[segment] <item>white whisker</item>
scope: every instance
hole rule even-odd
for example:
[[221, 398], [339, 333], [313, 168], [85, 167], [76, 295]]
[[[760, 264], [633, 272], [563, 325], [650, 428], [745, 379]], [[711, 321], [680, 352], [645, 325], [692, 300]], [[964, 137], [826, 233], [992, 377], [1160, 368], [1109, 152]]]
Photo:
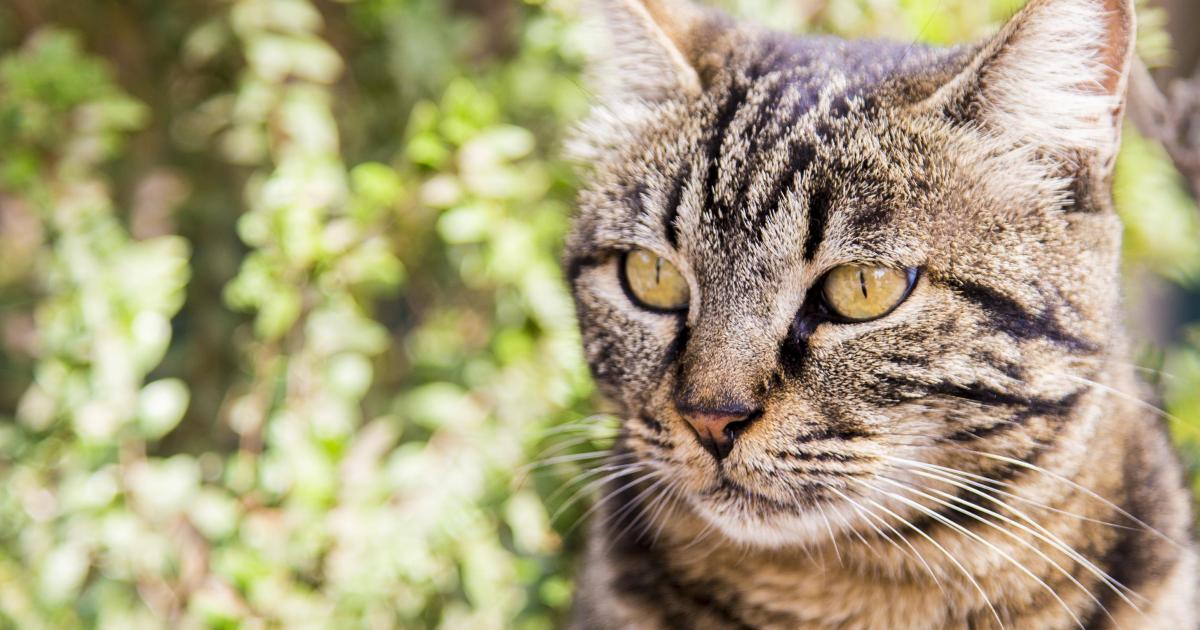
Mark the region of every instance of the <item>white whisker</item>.
[[1102, 502], [1112, 508], [1120, 514], [1141, 526], [1179, 549], [1184, 549], [1181, 545], [1164, 534], [1110, 501], [1101, 496], [1092, 490], [1062, 476], [1030, 463], [1010, 457], [979, 451], [964, 449], [972, 453], [995, 460], [1004, 462], [1044, 474], [1078, 489], [1093, 498]]
[[639, 515], [644, 515], [650, 508], [639, 510], [642, 506], [642, 501], [645, 497], [671, 481], [669, 476], [661, 474], [651, 483], [633, 498], [617, 512], [611, 516], [614, 522], [612, 528], [621, 527], [621, 523], [628, 519], [627, 524], [619, 530], [617, 534], [609, 536], [609, 544], [613, 543], [622, 539], [629, 529], [635, 525], [639, 524]]
[[[986, 592], [978, 582], [953, 554], [952, 554], [925, 532], [892, 510], [872, 499], [867, 498], [868, 501], [889, 515], [897, 519], [931, 544], [946, 556], [949, 561], [959, 570], [983, 598], [985, 603], [1002, 630], [1006, 630], [1006, 626], [991, 601]], [[880, 490], [860, 480], [855, 481], [860, 484], [875, 492], [892, 497], [892, 493]]]
[[[572, 532], [580, 523], [584, 521], [610, 499], [630, 486], [634, 485], [647, 477], [643, 475], [601, 498], [588, 509], [567, 531]], [[641, 473], [644, 467], [640, 467], [628, 470], [620, 470], [604, 479], [588, 484], [587, 488], [602, 487], [608, 482], [636, 473]], [[562, 512], [570, 505], [584, 495], [580, 492], [576, 492], [567, 503], [563, 504], [551, 517], [551, 521], [556, 521], [558, 516], [562, 516]], [[657, 470], [652, 470], [649, 474], [655, 474]]]
[[[1049, 544], [1083, 566], [1103, 582], [1128, 604], [1136, 610], [1141, 612], [1138, 606], [1126, 597], [1126, 592], [1145, 601], [1143, 597], [1117, 581], [1063, 541], [1024, 512], [985, 493], [963, 484], [970, 482], [958, 483], [961, 481], [934, 473], [919, 471], [912, 471], [916, 474], [933, 478], [979, 496], [1012, 513], [1039, 531], [1034, 531], [1024, 524], [1013, 521], [1009, 518], [971, 502], [971, 506], [1003, 520], [1008, 523], [1025, 531]], [[929, 490], [945, 496], [951, 496], [933, 489]], [[954, 500], [962, 502], [959, 497], [950, 497]]]
[[844, 562], [837, 543], [837, 538], [834, 533], [831, 526], [823, 506], [819, 504], [817, 506], [820, 514], [824, 522], [829, 535], [829, 540], [832, 544], [834, 550], [840, 564], [844, 567]]
[[[564, 483], [544, 500], [547, 505], [554, 504], [556, 500], [578, 483], [605, 473], [634, 467], [641, 468], [645, 465], [637, 462], [629, 463], [615, 463], [610, 463], [580, 472]], [[618, 455], [611, 459], [618, 459]]]
[[[890, 523], [833, 486], [830, 485], [826, 487], [851, 505], [856, 511], [864, 516], [865, 520], [871, 528], [903, 554], [909, 555], [919, 561], [942, 593], [946, 595], [945, 590], [940, 580], [926, 560], [907, 539], [898, 532]], [[900, 545], [873, 523], [872, 519], [876, 520], [893, 533], [899, 541], [903, 542], [911, 553], [900, 547]]]
[[[929, 508], [900, 495], [891, 493], [892, 497], [925, 514], [929, 517], [987, 547], [1002, 557], [1049, 592], [1080, 628], [1084, 629], [1083, 623], [1055, 590], [1023, 564], [993, 543]], [[920, 495], [947, 507], [964, 513], [970, 516], [970, 514], [954, 506], [920, 491], [907, 484], [885, 477], [880, 476], [879, 480]]]

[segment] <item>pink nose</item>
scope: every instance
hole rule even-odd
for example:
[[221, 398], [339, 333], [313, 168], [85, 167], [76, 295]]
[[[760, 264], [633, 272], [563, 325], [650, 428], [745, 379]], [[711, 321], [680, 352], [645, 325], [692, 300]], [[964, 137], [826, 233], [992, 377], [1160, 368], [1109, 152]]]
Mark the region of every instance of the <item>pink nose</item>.
[[718, 460], [724, 459], [732, 449], [734, 442], [740, 434], [758, 415], [757, 411], [738, 407], [726, 409], [695, 409], [681, 410], [682, 415], [695, 432], [702, 446]]

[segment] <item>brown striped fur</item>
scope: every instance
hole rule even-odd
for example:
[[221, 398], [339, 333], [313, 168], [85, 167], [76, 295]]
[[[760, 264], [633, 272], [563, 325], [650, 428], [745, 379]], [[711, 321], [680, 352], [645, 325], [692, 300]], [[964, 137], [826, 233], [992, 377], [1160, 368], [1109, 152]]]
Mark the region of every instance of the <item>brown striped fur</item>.
[[[597, 104], [574, 148], [591, 167], [566, 255], [589, 364], [602, 390], [621, 408], [624, 420], [578, 582], [573, 623], [576, 628], [1196, 628], [1197, 571], [1188, 494], [1161, 417], [1146, 403], [1126, 354], [1118, 294], [1120, 229], [1108, 194], [1135, 26], [1131, 0], [1033, 0], [991, 40], [955, 49], [820, 37], [798, 38], [735, 22], [718, 12], [664, 0], [594, 1], [613, 47], [595, 65]], [[863, 324], [828, 321], [813, 310], [814, 287], [829, 269], [849, 262], [920, 270], [914, 292], [891, 314]], [[677, 266], [691, 285], [691, 305], [683, 314], [638, 308], [619, 281], [619, 257], [636, 247], [651, 250]], [[703, 449], [677, 408], [683, 403], [758, 410], [725, 459]]]

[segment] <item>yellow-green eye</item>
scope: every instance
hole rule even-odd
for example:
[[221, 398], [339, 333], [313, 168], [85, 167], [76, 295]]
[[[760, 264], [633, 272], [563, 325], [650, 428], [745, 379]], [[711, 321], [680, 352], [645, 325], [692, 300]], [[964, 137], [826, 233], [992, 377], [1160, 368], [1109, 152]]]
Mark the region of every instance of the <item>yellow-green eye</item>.
[[650, 251], [640, 249], [629, 252], [624, 256], [623, 271], [627, 286], [634, 299], [642, 305], [651, 309], [673, 311], [685, 308], [689, 303], [690, 292], [687, 282], [680, 272], [670, 263]]
[[897, 270], [892, 268], [857, 265], [850, 264], [836, 267], [826, 275], [822, 288], [826, 305], [838, 316], [853, 321], [866, 321], [881, 317], [889, 313], [907, 297], [916, 278], [915, 270]]

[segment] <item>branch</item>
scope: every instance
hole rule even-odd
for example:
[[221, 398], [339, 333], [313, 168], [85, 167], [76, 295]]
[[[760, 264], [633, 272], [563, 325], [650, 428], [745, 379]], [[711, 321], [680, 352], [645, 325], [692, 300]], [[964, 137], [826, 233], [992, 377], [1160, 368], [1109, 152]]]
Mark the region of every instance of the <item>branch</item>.
[[1192, 78], [1172, 80], [1166, 95], [1158, 88], [1146, 67], [1140, 60], [1136, 60], [1131, 73], [1128, 101], [1128, 117], [1142, 134], [1161, 143], [1179, 171], [1184, 177], [1194, 199], [1200, 200], [1200, 68]]

